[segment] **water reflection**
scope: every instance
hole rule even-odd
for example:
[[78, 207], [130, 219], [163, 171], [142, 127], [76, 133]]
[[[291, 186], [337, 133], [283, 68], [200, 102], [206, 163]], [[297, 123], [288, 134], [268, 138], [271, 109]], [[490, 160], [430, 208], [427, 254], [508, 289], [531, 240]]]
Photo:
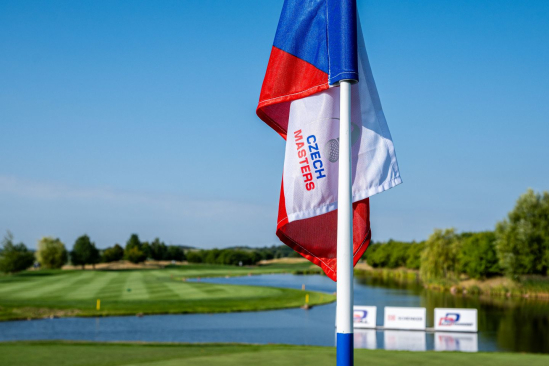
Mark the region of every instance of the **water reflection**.
[[407, 331], [389, 330], [385, 330], [384, 333], [384, 348], [388, 350], [395, 350], [418, 351], [424, 351], [427, 349], [426, 338], [426, 333], [422, 331]]
[[368, 287], [383, 288], [405, 291], [409, 298], [417, 300], [416, 304], [407, 306], [419, 306], [427, 308], [427, 327], [433, 326], [434, 307], [461, 308], [474, 308], [478, 309], [479, 332], [478, 337], [483, 350], [491, 351], [500, 350], [520, 352], [549, 353], [549, 302], [525, 298], [516, 298], [462, 295], [455, 295], [445, 292], [430, 291], [425, 289], [416, 281], [395, 281], [397, 280], [366, 277], [361, 277], [356, 280], [360, 285]]
[[[0, 341], [44, 339], [115, 341], [206, 342], [277, 343], [308, 345], [333, 346], [335, 342], [335, 303], [319, 306], [308, 311], [295, 309], [261, 312], [222, 314], [166, 315], [137, 317], [87, 318], [74, 318], [28, 321], [0, 322]], [[541, 302], [525, 299], [460, 296], [424, 290], [417, 282], [401, 283], [394, 281], [369, 278], [357, 278], [355, 284], [355, 304], [377, 306], [377, 325], [383, 325], [383, 306], [427, 307], [427, 327], [433, 326], [434, 307], [478, 308], [479, 334], [437, 333], [362, 330], [355, 333], [355, 343], [357, 347], [419, 350], [423, 349], [479, 351], [549, 352], [549, 302]], [[224, 283], [287, 287], [299, 289], [305, 284], [307, 290], [334, 292], [336, 287], [334, 282], [323, 276], [266, 275], [247, 277], [205, 279], [201, 281]]]
[[376, 330], [370, 329], [354, 329], [354, 348], [367, 349], [377, 349], [377, 339]]
[[478, 335], [475, 333], [461, 333], [439, 332], [434, 333], [435, 345], [435, 351], [450, 351], [473, 352], [478, 352]]

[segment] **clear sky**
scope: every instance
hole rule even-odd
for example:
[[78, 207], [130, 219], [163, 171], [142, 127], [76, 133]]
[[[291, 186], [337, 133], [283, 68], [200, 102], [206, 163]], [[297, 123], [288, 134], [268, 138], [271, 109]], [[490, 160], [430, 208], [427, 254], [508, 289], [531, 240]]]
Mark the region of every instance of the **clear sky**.
[[[254, 115], [283, 0], [93, 1], [0, 1], [0, 231], [11, 230], [16, 238], [35, 248], [37, 239], [45, 235], [60, 237], [70, 248], [78, 236], [87, 232], [100, 248], [125, 242], [133, 231], [146, 241], [158, 236], [166, 242], [207, 248], [237, 245], [261, 246], [276, 243], [275, 229], [285, 142]], [[371, 64], [394, 142], [404, 184], [371, 199], [373, 239], [423, 240], [436, 228], [455, 227], [462, 232], [490, 229], [511, 210], [517, 197], [527, 189], [549, 190], [549, 1], [359, 0], [359, 10]]]

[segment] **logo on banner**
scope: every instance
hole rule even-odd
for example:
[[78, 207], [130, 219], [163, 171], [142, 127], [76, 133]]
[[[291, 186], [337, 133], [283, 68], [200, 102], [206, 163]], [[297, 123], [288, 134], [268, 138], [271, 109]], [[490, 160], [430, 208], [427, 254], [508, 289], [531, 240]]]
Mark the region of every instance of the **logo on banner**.
[[454, 325], [465, 326], [470, 326], [473, 324], [471, 323], [462, 323], [458, 322], [460, 318], [460, 314], [458, 313], [447, 313], [445, 316], [440, 318], [439, 323], [440, 326], [450, 326]]
[[365, 310], [355, 310], [353, 314], [353, 320], [356, 324], [356, 322], [361, 323], [367, 323], [367, 318], [368, 312]]

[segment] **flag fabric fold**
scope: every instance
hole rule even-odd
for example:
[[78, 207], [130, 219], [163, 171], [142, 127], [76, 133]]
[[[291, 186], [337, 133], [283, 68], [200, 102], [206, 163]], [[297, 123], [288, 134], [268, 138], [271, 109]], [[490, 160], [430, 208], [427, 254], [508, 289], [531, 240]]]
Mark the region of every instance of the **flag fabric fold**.
[[371, 242], [369, 197], [400, 184], [401, 180], [392, 140], [381, 106], [371, 71], [356, 11], [356, 0], [285, 0], [261, 92], [256, 114], [286, 140], [285, 158], [276, 235], [280, 240], [314, 263], [320, 266], [331, 279], [336, 280], [337, 227], [339, 138], [339, 89], [334, 87], [342, 80], [354, 80], [351, 95], [351, 118], [353, 221], [353, 256], [355, 265]]

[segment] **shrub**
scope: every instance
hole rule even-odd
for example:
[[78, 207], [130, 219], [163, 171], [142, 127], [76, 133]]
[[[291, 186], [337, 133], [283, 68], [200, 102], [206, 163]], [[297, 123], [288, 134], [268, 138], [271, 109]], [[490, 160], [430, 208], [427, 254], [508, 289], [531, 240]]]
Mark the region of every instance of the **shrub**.
[[68, 254], [64, 244], [57, 238], [47, 237], [43, 237], [38, 243], [38, 247], [37, 256], [38, 260], [43, 267], [49, 269], [58, 269], [62, 267], [67, 262], [68, 258]]
[[123, 249], [119, 244], [115, 244], [115, 246], [110, 248], [105, 249], [102, 256], [102, 262], [108, 263], [118, 261], [123, 259], [124, 255], [124, 251]]
[[13, 273], [22, 271], [30, 267], [34, 262], [35, 258], [33, 253], [27, 249], [27, 248], [23, 243], [15, 244], [13, 242], [13, 235], [8, 231], [2, 242], [2, 248], [0, 252], [0, 271], [6, 273]]

